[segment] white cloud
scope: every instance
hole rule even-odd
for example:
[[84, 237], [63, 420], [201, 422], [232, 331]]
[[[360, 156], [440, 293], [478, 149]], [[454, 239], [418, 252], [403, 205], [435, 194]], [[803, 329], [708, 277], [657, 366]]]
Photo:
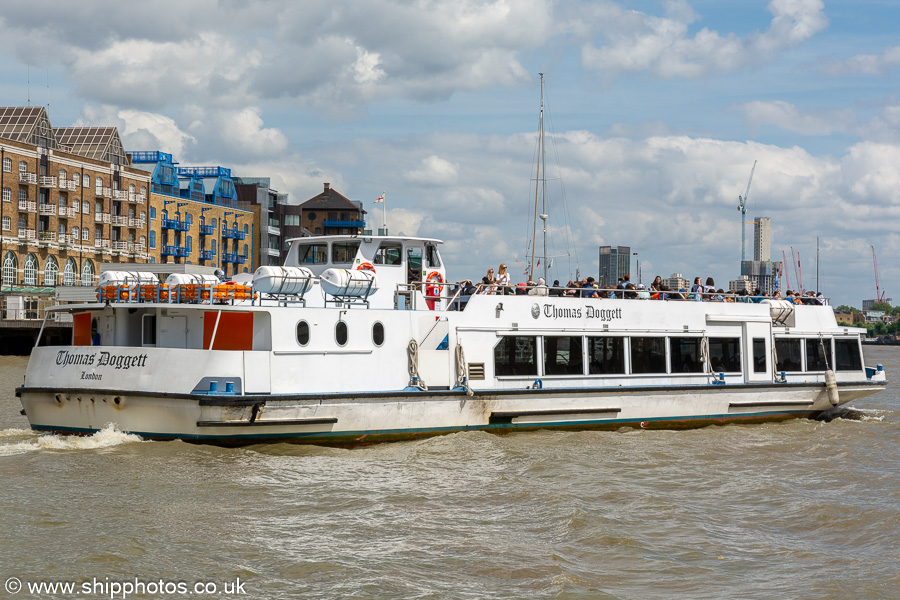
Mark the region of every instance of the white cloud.
[[428, 185], [444, 185], [456, 183], [458, 175], [458, 166], [436, 155], [432, 155], [421, 160], [421, 168], [416, 170], [411, 170], [406, 172], [405, 177], [408, 181]]
[[844, 60], [825, 62], [823, 69], [826, 74], [836, 76], [859, 74], [874, 75], [881, 75], [900, 65], [900, 46], [894, 46], [884, 50], [881, 54], [859, 54]]
[[685, 0], [669, 0], [666, 4], [666, 17], [659, 17], [626, 9], [609, 3], [598, 3], [587, 13], [606, 42], [598, 46], [589, 42], [582, 47], [582, 61], [586, 67], [606, 75], [632, 71], [649, 71], [662, 78], [681, 77], [696, 78], [737, 69], [751, 63], [771, 58], [776, 52], [799, 44], [827, 26], [823, 2], [819, 0], [772, 0], [767, 8], [773, 16], [768, 30], [742, 39], [732, 34], [723, 35], [704, 27], [693, 36], [689, 36], [689, 26], [699, 17]]
[[807, 135], [829, 135], [836, 132], [848, 132], [854, 127], [856, 119], [855, 112], [850, 109], [811, 111], [801, 111], [793, 104], [782, 101], [753, 101], [735, 107], [744, 113], [748, 125], [755, 127], [772, 125], [790, 131]]

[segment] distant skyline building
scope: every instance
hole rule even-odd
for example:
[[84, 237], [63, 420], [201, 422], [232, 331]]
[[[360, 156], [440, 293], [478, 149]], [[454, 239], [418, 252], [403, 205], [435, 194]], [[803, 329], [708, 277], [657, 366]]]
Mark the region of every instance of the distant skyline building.
[[771, 227], [771, 219], [767, 217], [755, 217], [754, 222], [754, 261], [741, 261], [741, 274], [739, 278], [729, 282], [729, 291], [736, 292], [742, 290], [752, 292], [758, 288], [764, 295], [771, 295], [775, 290], [780, 288], [779, 279], [782, 272], [782, 261], [771, 262], [771, 246], [772, 242]]
[[771, 261], [771, 219], [767, 217], [758, 217], [754, 219], [754, 261]]
[[618, 280], [626, 275], [630, 275], [631, 248], [626, 246], [600, 246], [599, 251], [599, 273], [598, 282], [602, 288], [612, 288], [617, 284]]
[[672, 290], [684, 289], [689, 292], [689, 281], [680, 273], [672, 273], [669, 278], [662, 279], [662, 284], [668, 287]]

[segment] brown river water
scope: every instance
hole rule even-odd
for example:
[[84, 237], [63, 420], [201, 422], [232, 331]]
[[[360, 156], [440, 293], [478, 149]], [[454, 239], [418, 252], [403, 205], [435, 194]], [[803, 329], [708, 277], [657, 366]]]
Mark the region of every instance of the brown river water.
[[[0, 356], [0, 598], [356, 598], [360, 599], [531, 598], [589, 599], [722, 598], [900, 599], [900, 348], [866, 348], [866, 364], [883, 363], [891, 381], [886, 391], [863, 399], [832, 422], [797, 420], [775, 424], [708, 427], [692, 431], [538, 432], [498, 436], [477, 432], [348, 450], [278, 444], [230, 449], [173, 442], [146, 442], [110, 429], [86, 438], [32, 434], [12, 390], [21, 383], [27, 358]], [[53, 591], [39, 585], [73, 585], [74, 592]]]

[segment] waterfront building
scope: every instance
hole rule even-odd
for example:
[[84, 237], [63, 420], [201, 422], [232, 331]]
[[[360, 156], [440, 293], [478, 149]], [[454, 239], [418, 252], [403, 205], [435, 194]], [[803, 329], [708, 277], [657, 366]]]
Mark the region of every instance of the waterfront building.
[[148, 172], [151, 178], [149, 208], [149, 262], [154, 263], [173, 263], [219, 268], [228, 276], [251, 272], [259, 265], [258, 247], [250, 243], [260, 226], [249, 203], [241, 201], [237, 196], [235, 181], [229, 168], [218, 166], [202, 166], [186, 167], [178, 166], [171, 154], [157, 151], [131, 151], [129, 155], [134, 166]]
[[672, 273], [668, 278], [662, 279], [662, 284], [668, 287], [672, 290], [684, 289], [689, 292], [690, 282], [679, 273]]
[[0, 107], [0, 190], [0, 259], [2, 266], [2, 298], [0, 316], [3, 326], [16, 328], [39, 325], [45, 307], [55, 303], [57, 288], [79, 286], [94, 288], [102, 262], [135, 264], [148, 262], [148, 221], [147, 217], [149, 177], [146, 172], [132, 166], [124, 150], [116, 127], [53, 127], [44, 107]]
[[600, 246], [599, 251], [599, 275], [598, 279], [599, 283], [602, 288], [610, 288], [615, 287], [619, 279], [627, 275], [631, 275], [630, 269], [631, 257], [631, 248], [624, 246]]
[[887, 298], [880, 301], [876, 299], [864, 299], [862, 302], [862, 310], [867, 311], [872, 310], [875, 303], [882, 302], [886, 303], [892, 307], [892, 298]]
[[271, 188], [270, 177], [235, 177], [235, 187], [239, 201], [253, 210], [254, 220], [253, 236], [251, 242], [254, 253], [258, 255], [258, 266], [282, 266], [287, 245], [285, 241], [287, 237], [282, 223], [282, 212], [288, 201], [288, 195]]
[[361, 202], [353, 202], [335, 190], [331, 188], [330, 183], [324, 183], [324, 191], [300, 204], [300, 225], [306, 229], [313, 235], [333, 235], [362, 234], [365, 226], [365, 212]]
[[778, 281], [783, 271], [781, 261], [771, 261], [771, 219], [767, 217], [756, 217], [754, 221], [754, 260], [741, 262], [741, 278], [729, 282], [729, 290], [735, 291], [746, 289], [751, 292], [758, 288], [764, 295], [770, 295], [777, 289], [783, 288], [783, 285]]

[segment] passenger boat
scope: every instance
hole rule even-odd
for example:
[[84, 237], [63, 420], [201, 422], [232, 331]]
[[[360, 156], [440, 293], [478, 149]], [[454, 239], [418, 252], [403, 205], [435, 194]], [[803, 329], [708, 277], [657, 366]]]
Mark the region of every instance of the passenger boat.
[[91, 434], [112, 423], [121, 430], [152, 439], [174, 439], [230, 445], [278, 441], [349, 446], [474, 430], [498, 433], [540, 429], [692, 428], [713, 424], [761, 422], [820, 415], [886, 387], [883, 368], [864, 366], [860, 330], [837, 325], [831, 306], [792, 305], [775, 299], [754, 303], [581, 298], [538, 295], [461, 294], [449, 288], [439, 240], [413, 237], [330, 236], [294, 239], [284, 267], [260, 267], [247, 285], [181, 277], [163, 283], [121, 273], [106, 274], [96, 303], [53, 307], [49, 313], [70, 313], [74, 325], [71, 345], [34, 347], [22, 386], [15, 390], [34, 431]]

